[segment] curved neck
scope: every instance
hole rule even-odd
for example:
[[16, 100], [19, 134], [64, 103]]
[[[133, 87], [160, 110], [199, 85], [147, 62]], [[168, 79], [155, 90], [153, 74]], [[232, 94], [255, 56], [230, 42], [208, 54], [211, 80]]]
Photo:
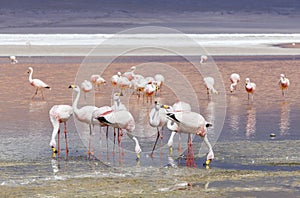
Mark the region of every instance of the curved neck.
[[207, 146], [210, 152], [212, 149], [212, 147], [209, 141], [208, 140], [207, 135], [205, 135], [205, 138], [204, 136], [203, 140]]
[[29, 80], [29, 82], [32, 82], [33, 81], [32, 77], [33, 71], [34, 70], [30, 69]]
[[72, 106], [73, 108], [74, 113], [77, 114], [78, 114], [79, 109], [77, 108], [79, 99], [80, 97], [80, 89], [77, 93], [77, 94]]

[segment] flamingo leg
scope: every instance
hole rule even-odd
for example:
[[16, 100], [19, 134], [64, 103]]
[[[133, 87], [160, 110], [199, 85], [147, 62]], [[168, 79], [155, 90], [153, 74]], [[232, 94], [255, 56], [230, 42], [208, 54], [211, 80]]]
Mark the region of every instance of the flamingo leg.
[[67, 133], [66, 126], [66, 122], [64, 122], [64, 130], [66, 145], [66, 156], [68, 156], [68, 151], [69, 153], [68, 146]]
[[151, 153], [151, 157], [153, 157], [153, 153], [155, 149], [157, 142], [159, 138], [160, 134], [158, 127], [157, 128], [157, 135], [156, 140]]
[[90, 135], [89, 140], [88, 153], [87, 151], [88, 157], [90, 159], [91, 150], [90, 150], [92, 138], [92, 134], [91, 125], [89, 124]]
[[42, 100], [44, 100], [43, 90], [41, 88]]
[[60, 153], [60, 129], [58, 129], [58, 151], [57, 152], [59, 156]]
[[194, 159], [194, 155], [191, 137], [191, 134], [188, 134], [188, 149], [186, 162], [186, 166], [191, 167], [196, 167], [196, 165]]
[[33, 96], [32, 97], [33, 100], [36, 95], [37, 95], [38, 89], [37, 87], [36, 90]]

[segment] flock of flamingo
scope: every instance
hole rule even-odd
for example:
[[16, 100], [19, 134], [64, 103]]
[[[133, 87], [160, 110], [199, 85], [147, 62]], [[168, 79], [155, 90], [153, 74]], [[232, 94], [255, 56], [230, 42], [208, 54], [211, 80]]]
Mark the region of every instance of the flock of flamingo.
[[[77, 94], [73, 102], [72, 106], [66, 105], [54, 105], [49, 112], [50, 120], [53, 126], [53, 130], [50, 145], [53, 153], [60, 153], [60, 123], [64, 123], [64, 132], [66, 144], [66, 155], [68, 155], [68, 146], [66, 124], [70, 117], [74, 114], [77, 120], [88, 125], [90, 134], [88, 150], [88, 155], [93, 154], [91, 150], [91, 146], [93, 138], [93, 132], [92, 128], [95, 124], [101, 127], [108, 127], [110, 126], [114, 128], [114, 138], [116, 134], [115, 130], [118, 129], [118, 142], [121, 142], [122, 130], [126, 130], [128, 136], [135, 144], [135, 151], [137, 159], [140, 159], [141, 148], [138, 139], [132, 133], [135, 129], [135, 122], [132, 115], [121, 101], [120, 97], [129, 86], [134, 88], [135, 92], [139, 97], [142, 94], [152, 101], [152, 97], [154, 93], [160, 90], [164, 82], [164, 78], [160, 73], [154, 77], [143, 78], [143, 76], [135, 73], [136, 67], [132, 66], [129, 71], [123, 73], [119, 72], [115, 75], [111, 77], [111, 84], [119, 90], [113, 94], [114, 106], [105, 106], [101, 107], [91, 106], [84, 106], [78, 109], [78, 102], [80, 97], [81, 91], [85, 94], [93, 89], [98, 89], [107, 82], [99, 75], [91, 75], [90, 81], [86, 80], [80, 86], [76, 85], [68, 86]], [[208, 149], [205, 165], [209, 166], [210, 162], [214, 159], [214, 153], [211, 145], [207, 137], [207, 130], [213, 124], [205, 120], [203, 116], [198, 113], [192, 111], [190, 105], [182, 101], [177, 102], [171, 106], [167, 105], [163, 105], [155, 100], [154, 105], [149, 114], [149, 124], [157, 129], [157, 136], [152, 151], [151, 156], [152, 156], [159, 138], [162, 132], [162, 127], [166, 126], [172, 132], [167, 144], [170, 150], [170, 155], [172, 155], [172, 146], [175, 133], [186, 133], [189, 135], [188, 142], [188, 148], [192, 150], [192, 145], [191, 134], [199, 135], [202, 138]], [[49, 85], [38, 79], [32, 79], [33, 68], [29, 66], [28, 71], [30, 84], [36, 88], [32, 100], [37, 94], [40, 91], [44, 100], [43, 89], [51, 89]], [[252, 100], [256, 88], [256, 84], [250, 81], [250, 78], [245, 78], [245, 89], [248, 94], [248, 101], [252, 95]], [[214, 79], [211, 77], [206, 77], [203, 79], [206, 86], [208, 94], [213, 93], [218, 94], [218, 92], [214, 87]], [[231, 73], [230, 78], [231, 84], [229, 89], [231, 93], [235, 91], [240, 80], [240, 75], [236, 73]], [[289, 79], [283, 74], [280, 75], [279, 85], [282, 91], [282, 96], [290, 84]], [[17, 63], [16, 57], [11, 55], [10, 59], [12, 64]], [[207, 56], [202, 56], [200, 63], [203, 64], [207, 61]], [[58, 135], [58, 147], [56, 150], [56, 137]]]

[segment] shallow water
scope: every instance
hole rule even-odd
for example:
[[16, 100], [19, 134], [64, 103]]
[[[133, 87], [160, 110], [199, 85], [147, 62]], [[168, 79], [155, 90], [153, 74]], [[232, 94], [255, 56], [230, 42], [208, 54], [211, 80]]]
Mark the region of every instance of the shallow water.
[[[75, 76], [83, 59], [79, 57], [20, 57], [20, 63], [11, 66], [5, 58], [1, 58], [0, 88], [2, 93], [0, 97], [1, 126], [0, 137], [1, 141], [0, 152], [0, 183], [5, 189], [1, 194], [9, 196], [20, 195], [41, 196], [54, 193], [55, 183], [67, 182], [64, 187], [66, 194], [78, 193], [82, 195], [87, 190], [83, 188], [77, 191], [72, 190], [72, 181], [81, 185], [92, 183], [120, 182], [114, 195], [109, 188], [101, 188], [101, 193], [114, 196], [130, 196], [127, 192], [143, 195], [148, 192], [168, 195], [179, 196], [184, 191], [188, 190], [191, 196], [198, 190], [217, 196], [241, 193], [251, 196], [265, 195], [264, 192], [281, 192], [285, 195], [298, 194], [300, 186], [299, 182], [300, 155], [298, 151], [300, 135], [298, 131], [300, 124], [300, 103], [298, 99], [300, 91], [297, 81], [300, 76], [298, 69], [300, 61], [289, 57], [248, 58], [246, 63], [235, 57], [215, 59], [223, 79], [226, 90], [209, 100], [199, 75], [183, 59], [174, 57], [133, 57], [116, 60], [102, 74], [107, 79], [118, 71], [125, 71], [133, 65], [138, 65], [137, 73], [152, 74], [151, 68], [158, 66], [149, 67], [146, 62], [160, 62], [166, 65], [164, 69], [176, 68], [171, 75], [181, 74], [190, 84], [183, 83], [181, 96], [170, 83], [177, 80], [167, 81], [161, 95], [155, 99], [165, 104], [175, 103], [177, 97], [184, 98], [190, 85], [198, 99], [188, 98], [194, 110], [198, 108], [204, 117], [216, 125], [209, 131], [208, 137], [214, 144], [215, 159], [207, 171], [203, 166], [206, 151], [199, 137], [194, 137], [195, 169], [186, 167], [186, 148], [187, 134], [181, 134], [181, 144], [182, 152], [178, 152], [178, 137], [175, 135], [173, 156], [169, 158], [169, 150], [166, 145], [170, 132], [164, 128], [164, 137], [158, 143], [154, 158], [149, 157], [156, 135], [156, 130], [147, 125], [148, 113], [153, 104], [126, 93], [121, 101], [128, 106], [136, 121], [136, 132], [143, 150], [140, 161], [135, 161], [134, 145], [125, 134], [122, 138], [122, 147], [113, 144], [113, 136], [110, 129], [108, 143], [103, 132], [100, 141], [99, 128], [95, 127], [95, 158], [87, 159], [86, 148], [88, 133], [87, 127], [72, 119], [68, 121], [67, 125], [70, 154], [65, 158], [64, 138], [61, 134], [61, 155], [53, 158], [49, 146], [52, 130], [48, 114], [50, 107], [55, 104], [72, 104], [72, 91], [67, 87], [83, 76]], [[45, 90], [45, 101], [38, 95], [34, 100], [30, 100], [35, 90], [29, 85], [26, 71], [29, 65], [34, 68], [34, 77], [42, 79], [51, 85], [52, 91]], [[80, 106], [94, 103], [98, 106], [111, 104], [112, 87], [109, 83], [94, 95], [90, 93], [86, 102], [81, 97]], [[248, 101], [243, 86], [245, 77], [249, 77], [258, 85], [253, 101]], [[292, 83], [284, 98], [281, 93], [276, 84], [280, 73], [285, 73]], [[235, 93], [231, 94], [228, 90], [229, 84], [229, 76], [232, 71], [239, 73], [242, 79]], [[100, 193], [94, 186], [90, 186], [90, 193]], [[226, 116], [222, 126], [222, 113], [226, 106]], [[217, 100], [226, 94], [226, 102]], [[136, 183], [142, 186], [139, 190], [133, 187]], [[276, 137], [271, 140], [270, 133], [275, 133]], [[43, 192], [49, 184], [52, 188]], [[31, 188], [31, 193], [22, 187]], [[223, 87], [217, 82], [217, 89]], [[194, 187], [190, 187], [186, 183], [192, 183]], [[13, 189], [20, 190], [16, 195]], [[126, 182], [132, 184], [129, 188]]]

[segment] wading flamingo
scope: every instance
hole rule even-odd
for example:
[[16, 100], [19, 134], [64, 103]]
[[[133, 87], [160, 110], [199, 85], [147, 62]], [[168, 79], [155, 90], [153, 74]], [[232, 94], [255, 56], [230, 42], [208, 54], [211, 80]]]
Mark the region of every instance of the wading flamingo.
[[95, 74], [93, 76], [92, 74], [90, 80], [93, 85], [94, 85], [95, 89], [97, 88], [97, 90], [100, 90], [100, 86], [104, 85], [106, 84], [106, 80], [99, 75]]
[[[76, 118], [81, 122], [88, 124], [89, 128], [90, 136], [89, 141], [88, 152], [88, 156], [89, 158], [91, 153], [90, 149], [92, 141], [92, 138], [94, 134], [92, 130], [92, 125], [96, 124], [98, 125], [99, 123], [95, 120], [93, 118], [93, 112], [100, 108], [98, 108], [95, 106], [85, 106], [79, 109], [77, 106], [78, 106], [78, 102], [80, 97], [80, 88], [76, 85], [70, 85], [69, 88], [72, 88], [77, 94], [72, 106]], [[112, 109], [109, 106], [110, 110]], [[102, 114], [104, 113], [103, 111]]]
[[18, 61], [16, 57], [17, 56], [10, 56], [9, 59], [11, 64], [15, 64], [19, 62]]
[[102, 115], [96, 118], [101, 124], [106, 124], [111, 126], [115, 128], [119, 128], [120, 130], [125, 129], [127, 132], [128, 137], [134, 141], [135, 143], [135, 150], [137, 158], [138, 161], [140, 158], [141, 149], [138, 141], [137, 138], [132, 135], [133, 130], [134, 132], [135, 127], [135, 123], [134, 119], [132, 115], [129, 111], [123, 110], [119, 110], [121, 111], [114, 111], [111, 113], [104, 115]]
[[123, 74], [122, 76], [125, 77], [130, 81], [132, 81], [134, 78], [135, 73], [134, 75], [134, 73], [136, 69], [136, 68], [137, 67], [133, 66], [129, 69], [131, 70], [124, 73]]
[[[165, 107], [169, 108], [168, 107], [164, 105], [160, 105], [156, 100], [155, 103], [154, 108], [152, 108], [149, 114], [149, 122], [150, 126], [155, 127], [157, 128], [157, 135], [154, 146], [153, 147], [151, 154], [152, 157], [155, 149], [157, 142], [160, 136], [160, 131], [161, 129], [161, 133], [163, 130], [163, 126], [165, 126], [168, 120], [166, 116], [167, 111], [165, 108]], [[159, 129], [160, 126], [162, 128], [160, 129]]]
[[207, 89], [207, 95], [210, 96], [211, 96], [211, 93], [218, 94], [218, 92], [214, 87], [215, 81], [214, 83], [214, 78], [212, 77], [206, 77], [202, 80], [204, 80], [205, 85]]
[[236, 91], [236, 87], [240, 80], [240, 75], [236, 73], [232, 73], [230, 76], [231, 85], [230, 86], [230, 90], [231, 94], [235, 89]]
[[256, 84], [250, 81], [250, 78], [246, 78], [245, 82], [246, 80], [245, 90], [247, 91], [248, 95], [248, 101], [251, 93], [252, 96], [252, 101], [253, 101], [255, 89], [256, 89]]
[[[190, 104], [187, 103], [182, 101], [176, 101], [178, 102], [174, 103], [172, 107], [167, 108], [168, 112], [191, 112], [191, 108]], [[170, 152], [170, 157], [172, 154], [173, 148], [173, 144], [174, 136], [175, 136], [177, 132], [174, 129], [173, 131], [174, 127], [176, 130], [176, 123], [170, 120], [168, 120], [167, 124], [167, 128], [172, 131], [172, 132], [170, 136], [167, 144], [169, 148]], [[181, 133], [179, 133], [179, 151], [181, 150], [180, 143], [180, 139]]]
[[208, 167], [212, 159], [213, 160], [214, 159], [214, 155], [212, 147], [208, 140], [206, 133], [207, 133], [207, 128], [211, 126], [212, 126], [212, 124], [206, 121], [203, 117], [203, 116], [195, 112], [174, 112], [170, 113], [167, 113], [167, 118], [176, 123], [174, 126], [174, 124], [168, 127], [172, 127], [172, 130], [175, 131], [189, 134], [188, 145], [190, 151], [192, 151], [192, 141], [190, 135], [193, 134], [199, 135], [203, 140], [208, 148], [209, 151], [207, 155], [207, 159], [205, 163], [206, 166]]
[[202, 55], [200, 60], [200, 64], [202, 64], [206, 62], [207, 62], [208, 58], [206, 55]]
[[90, 81], [86, 80], [84, 80], [81, 84], [81, 88], [84, 93], [84, 98], [86, 101], [86, 94], [91, 91], [92, 91], [92, 87], [93, 89], [92, 84]]
[[46, 88], [50, 90], [51, 90], [50, 86], [45, 83], [39, 79], [34, 79], [32, 78], [33, 72], [33, 68], [31, 67], [29, 67], [27, 73], [29, 73], [29, 80], [30, 84], [36, 88], [35, 94], [33, 95], [32, 100], [37, 94], [38, 90], [40, 90], [42, 95], [42, 99], [44, 100], [43, 89]]
[[[68, 145], [67, 136], [66, 123], [72, 115], [73, 113], [73, 109], [71, 106], [67, 105], [55, 105], [50, 109], [49, 114], [50, 120], [52, 124], [53, 128], [52, 137], [51, 136], [50, 146], [53, 152], [53, 157], [56, 153], [60, 154], [60, 126], [59, 128], [60, 123], [64, 123], [64, 130], [66, 145], [66, 157], [68, 154]], [[55, 138], [58, 133], [58, 148], [56, 151], [56, 143]]]
[[282, 91], [282, 96], [286, 95], [285, 94], [284, 90], [285, 90], [289, 87], [290, 83], [289, 79], [285, 77], [285, 76], [284, 74], [280, 74], [280, 78], [279, 82], [280, 88]]

